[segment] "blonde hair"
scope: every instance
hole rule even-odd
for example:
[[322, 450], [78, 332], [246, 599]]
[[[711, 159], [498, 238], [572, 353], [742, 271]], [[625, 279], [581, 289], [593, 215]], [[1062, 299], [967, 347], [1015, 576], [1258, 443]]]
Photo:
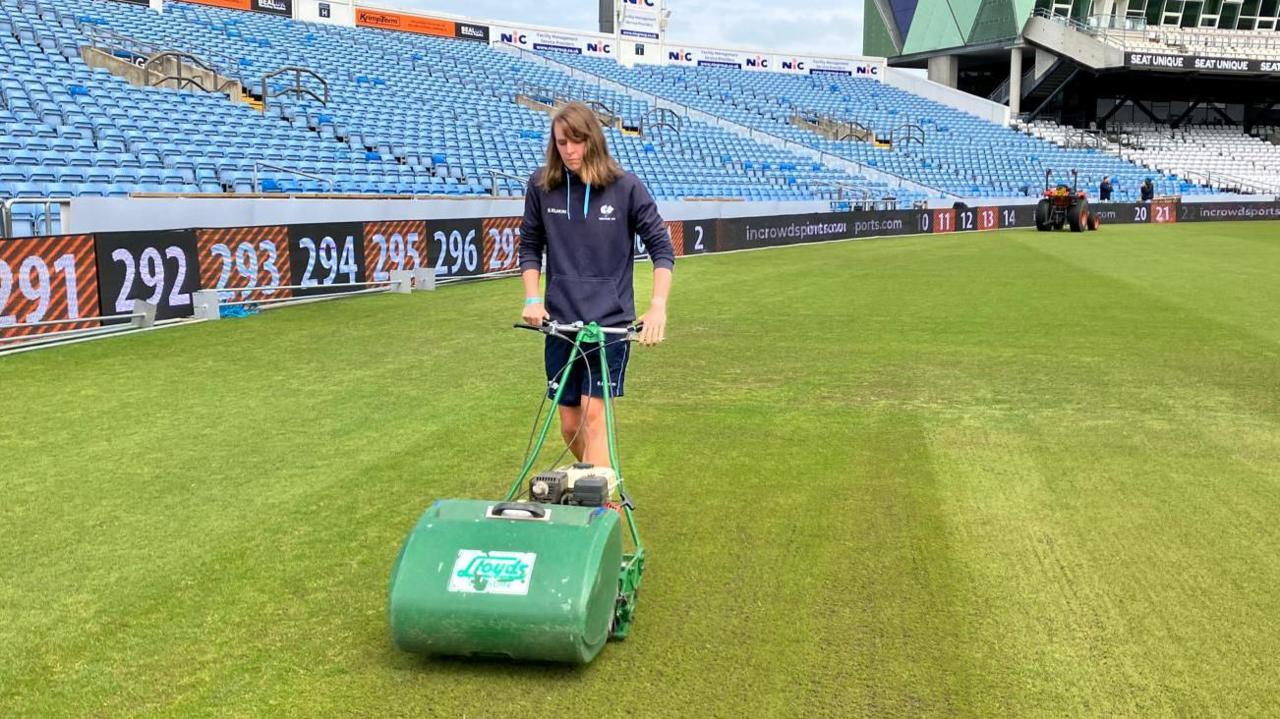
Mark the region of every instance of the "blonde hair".
[[553, 114], [540, 184], [544, 190], [552, 190], [564, 182], [565, 169], [556, 143], [555, 128], [558, 122], [563, 135], [569, 140], [575, 142], [585, 142], [582, 164], [577, 174], [584, 183], [596, 187], [605, 187], [624, 175], [623, 169], [610, 156], [601, 124], [593, 111], [580, 102], [572, 102], [562, 107]]

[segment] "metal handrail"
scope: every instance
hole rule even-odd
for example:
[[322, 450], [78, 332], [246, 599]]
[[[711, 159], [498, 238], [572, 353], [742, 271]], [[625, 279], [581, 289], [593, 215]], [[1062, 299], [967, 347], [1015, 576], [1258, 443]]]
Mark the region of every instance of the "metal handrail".
[[914, 141], [924, 146], [926, 137], [923, 127], [917, 124], [911, 123], [906, 123], [894, 129], [890, 134], [890, 138], [895, 146], [899, 144], [899, 132], [905, 130], [903, 142]]
[[597, 117], [597, 119], [601, 119], [601, 114], [605, 117], [600, 121], [607, 126], [611, 126], [622, 117], [605, 103], [599, 100], [585, 100], [584, 103]]
[[814, 179], [805, 181], [806, 183], [837, 188], [837, 201], [844, 201], [844, 190], [849, 189], [859, 192], [859, 199], [855, 201], [859, 208], [865, 210], [890, 209], [896, 209], [898, 197], [890, 195], [882, 197], [878, 200], [874, 199], [872, 192], [865, 187], [847, 182], [820, 180]]
[[[660, 130], [653, 135], [657, 145], [665, 147], [666, 145], [679, 139], [681, 132], [679, 128], [666, 121], [654, 123], [646, 124], [642, 132], [643, 137], [648, 138], [650, 129]], [[669, 135], [663, 128], [669, 128], [673, 135]]]
[[823, 186], [834, 187], [838, 189], [837, 199], [844, 200], [843, 191], [846, 189], [856, 190], [861, 198], [871, 197], [871, 193], [864, 187], [847, 182], [813, 179], [807, 181], [807, 184], [814, 184]]
[[330, 178], [320, 176], [294, 169], [280, 166], [264, 162], [259, 161], [254, 163], [253, 178], [253, 182], [255, 190], [261, 192], [261, 186], [259, 180], [259, 169], [264, 168], [274, 170], [291, 174], [322, 182], [328, 183], [330, 192], [332, 192], [335, 185], [334, 181]]
[[792, 113], [792, 121], [798, 119], [806, 125], [812, 131], [820, 133], [825, 138], [839, 142], [851, 140], [864, 141], [874, 137], [874, 132], [870, 127], [857, 120], [839, 118], [830, 114], [826, 114], [810, 109]]
[[561, 96], [559, 92], [553, 88], [535, 84], [528, 80], [522, 79], [517, 86], [518, 93], [537, 103], [554, 107], [557, 99]]
[[[311, 69], [297, 66], [287, 66], [274, 71], [263, 76], [262, 81], [262, 101], [264, 109], [270, 97], [298, 95], [308, 95], [322, 104], [327, 106], [331, 100], [331, 94], [328, 82], [321, 76]], [[294, 73], [294, 85], [274, 94], [269, 93], [268, 81], [273, 77], [290, 72]], [[302, 77], [304, 73], [316, 78], [321, 84], [323, 88], [323, 98], [310, 89], [302, 86]]]
[[797, 118], [809, 124], [817, 125], [825, 116], [817, 110], [808, 108], [801, 110], [794, 110], [792, 114], [792, 119]]
[[1067, 15], [1059, 14], [1048, 8], [1037, 8], [1032, 12], [1032, 17], [1037, 17], [1067, 26], [1080, 32], [1098, 37], [1106, 37], [1109, 28], [1105, 25], [1092, 25]]
[[[196, 57], [202, 57], [210, 67], [223, 76], [234, 79], [243, 85], [243, 71], [238, 60], [220, 51], [198, 44], [191, 46], [201, 54]], [[221, 65], [216, 61], [221, 60]]]
[[[79, 23], [77, 28], [88, 37], [92, 47], [107, 50], [112, 49], [112, 43], [117, 43], [121, 49], [148, 56], [171, 51], [165, 46], [135, 38], [117, 31], [90, 23]], [[238, 62], [224, 53], [203, 47], [196, 47], [205, 57], [186, 51], [187, 56], [195, 58], [200, 67], [241, 83], [243, 79]], [[214, 60], [222, 60], [220, 64]]]
[[1002, 97], [1008, 99], [1010, 88], [1010, 78], [1006, 78], [993, 89], [987, 96], [988, 99], [999, 102], [1000, 101], [995, 99]]
[[674, 111], [669, 108], [653, 107], [646, 113], [642, 119], [642, 130], [645, 125], [665, 123], [672, 126], [678, 133], [683, 129], [684, 118]]
[[[1186, 28], [1169, 25], [1151, 25], [1142, 17], [1116, 17], [1105, 15], [1093, 15], [1083, 21], [1056, 13], [1046, 8], [1037, 8], [1031, 16], [1052, 21], [1096, 38], [1105, 43], [1124, 50], [1149, 48], [1152, 39], [1174, 51], [1192, 44], [1210, 47], [1226, 44], [1233, 47], [1271, 49], [1275, 47], [1273, 38], [1251, 34], [1246, 31], [1234, 31], [1239, 34], [1223, 35], [1231, 30], [1212, 28]], [[1141, 34], [1145, 41], [1137, 44], [1130, 39], [1133, 34]]]
[[[77, 324], [89, 322], [98, 322], [116, 320], [142, 318], [148, 315], [143, 312], [132, 312], [132, 313], [112, 315], [99, 315], [38, 321], [5, 325], [3, 329], [22, 329], [69, 324]], [[31, 335], [19, 335], [6, 338], [0, 338], [0, 342], [27, 339], [31, 338]]]
[[510, 179], [523, 184], [527, 178], [523, 178], [519, 176], [509, 173], [490, 168], [481, 169], [482, 172], [486, 172], [490, 175], [491, 181], [491, 196], [498, 196], [498, 190], [496, 180], [499, 176], [505, 179]]
[[0, 237], [9, 238], [13, 237], [13, 206], [18, 205], [24, 205], [29, 204], [42, 206], [44, 211], [43, 217], [46, 235], [55, 235], [53, 227], [52, 205], [57, 205], [70, 207], [70, 198], [51, 198], [47, 197], [33, 198], [19, 198], [8, 198], [0, 204]]
[[[197, 66], [213, 74], [215, 78], [222, 77], [215, 68], [193, 54], [184, 51], [166, 50], [151, 56], [142, 67], [147, 74], [149, 86], [158, 86], [162, 83], [172, 80], [179, 83], [179, 89], [183, 89], [191, 84], [205, 92], [224, 92], [229, 88], [239, 87], [239, 81], [225, 77], [223, 82], [211, 90], [195, 77], [188, 77], [183, 75], [182, 69], [184, 65], [178, 62], [178, 75], [162, 75], [160, 71], [152, 69], [152, 65], [168, 58], [185, 59], [190, 61]], [[161, 75], [160, 79], [152, 81], [152, 75]]]
[[1219, 189], [1232, 189], [1245, 194], [1269, 193], [1268, 194], [1280, 193], [1280, 185], [1274, 185], [1221, 172], [1190, 170], [1177, 173], [1189, 179], [1203, 178], [1202, 185], [1215, 188], [1215, 182], [1219, 183]]
[[[839, 134], [836, 141], [844, 141], [852, 139], [860, 141], [864, 141], [868, 138], [874, 138], [874, 131], [868, 126], [856, 120], [850, 120], [828, 117], [829, 121], [836, 125], [837, 131], [845, 131], [845, 134]], [[860, 130], [862, 134], [862, 138], [857, 137]]]
[[106, 45], [108, 41], [114, 41], [126, 46], [131, 45], [135, 46], [143, 52], [148, 53], [160, 51], [161, 47], [152, 43], [128, 36], [111, 29], [103, 27], [93, 23], [80, 23], [77, 28], [89, 38], [91, 47], [98, 48]]

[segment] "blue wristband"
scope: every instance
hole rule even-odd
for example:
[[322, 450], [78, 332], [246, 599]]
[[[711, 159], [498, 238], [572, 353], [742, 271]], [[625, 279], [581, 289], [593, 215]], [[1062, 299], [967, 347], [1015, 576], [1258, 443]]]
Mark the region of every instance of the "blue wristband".
[[525, 304], [526, 306], [543, 303], [541, 297], [527, 297], [525, 300]]

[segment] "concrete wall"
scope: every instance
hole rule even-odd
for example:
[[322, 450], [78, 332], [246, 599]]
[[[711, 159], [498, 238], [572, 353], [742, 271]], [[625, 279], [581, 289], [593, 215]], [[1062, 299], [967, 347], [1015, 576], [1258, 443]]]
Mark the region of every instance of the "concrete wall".
[[1008, 124], [1009, 112], [1007, 106], [932, 81], [898, 68], [888, 68], [883, 82], [909, 92], [958, 109], [988, 121], [1003, 125]]
[[[1039, 17], [1031, 17], [1024, 26], [1024, 36], [1026, 40], [1049, 49], [1058, 55], [1070, 58], [1081, 64], [1096, 69], [1123, 66], [1123, 49], [1108, 45], [1087, 34], [1071, 28], [1062, 23]], [[1037, 70], [1039, 70], [1039, 58], [1037, 58]]]
[[936, 56], [928, 59], [928, 80], [950, 88], [956, 88], [958, 84], [958, 59], [954, 56]]
[[[107, 198], [83, 197], [74, 199], [65, 215], [62, 232], [71, 234], [116, 231], [227, 227], [357, 221], [450, 219], [519, 216], [523, 214], [524, 199], [369, 199], [299, 198]], [[663, 219], [686, 220], [828, 212], [831, 204], [827, 201], [785, 202], [674, 201], [658, 203]]]

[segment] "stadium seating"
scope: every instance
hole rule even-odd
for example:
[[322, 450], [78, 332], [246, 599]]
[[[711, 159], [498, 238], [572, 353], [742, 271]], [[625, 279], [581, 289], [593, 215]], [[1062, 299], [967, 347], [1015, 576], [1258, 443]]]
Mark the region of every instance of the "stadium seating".
[[[609, 79], [802, 144], [959, 195], [1016, 197], [1039, 194], [1046, 169], [1063, 178], [1076, 169], [1084, 186], [1096, 186], [1104, 174], [1117, 178], [1121, 189], [1116, 199], [1136, 199], [1141, 180], [1152, 176], [1159, 194], [1201, 194], [1212, 190], [1160, 174], [1092, 148], [1064, 148], [871, 79], [857, 77], [785, 75], [715, 67], [639, 66], [629, 69], [607, 59], [560, 55], [558, 60]], [[790, 120], [796, 116], [827, 116], [860, 123], [880, 137], [893, 140], [893, 149], [879, 149], [872, 142], [827, 140], [812, 131], [795, 126]]]
[[1221, 125], [1195, 125], [1172, 129], [1166, 126], [1146, 125], [1128, 125], [1123, 128], [1125, 143], [1124, 156], [1151, 167], [1157, 167], [1188, 177], [1195, 178], [1223, 191], [1241, 192], [1280, 193], [1280, 146], [1255, 136], [1244, 134], [1242, 127]]
[[[1141, 179], [1154, 175], [1159, 194], [1212, 192], [1194, 182], [1159, 173], [1097, 147], [1069, 147], [1013, 130], [871, 79], [748, 72], [729, 68], [623, 67], [611, 60], [556, 54], [550, 66], [474, 42], [305, 22], [171, 1], [160, 14], [139, 5], [88, 0], [0, 0], [0, 197], [126, 196], [134, 193], [333, 192], [388, 195], [513, 196], [523, 193], [522, 179], [542, 162], [547, 116], [517, 99], [596, 101], [633, 128], [655, 117], [642, 92], [723, 118], [717, 125], [682, 117], [678, 131], [638, 135], [618, 127], [607, 130], [613, 152], [662, 199], [713, 197], [766, 201], [896, 197], [903, 205], [927, 195], [822, 164], [821, 152], [930, 188], [929, 200], [949, 195], [1020, 197], [1037, 195], [1047, 169], [1062, 177], [1076, 168], [1084, 186], [1094, 186], [1104, 174], [1117, 178], [1117, 199], [1134, 199]], [[118, 50], [105, 35], [193, 52], [255, 94], [268, 89], [264, 110], [230, 100], [225, 94], [136, 87], [103, 69], [91, 69], [81, 58], [81, 47], [95, 43]], [[887, 142], [832, 140], [792, 122], [796, 116], [856, 121]], [[298, 76], [299, 86], [330, 101], [285, 92], [295, 78], [270, 73], [286, 66], [304, 66], [317, 74]], [[624, 85], [623, 91], [575, 78], [558, 62]], [[760, 132], [797, 143], [809, 151], [784, 149], [749, 135]]]
[[1242, 127], [1225, 125], [1188, 125], [1176, 129], [1163, 125], [1133, 123], [1108, 125], [1107, 132], [1084, 131], [1047, 120], [1039, 120], [1022, 126], [1027, 133], [1064, 146], [1091, 146], [1160, 172], [1187, 178], [1215, 191], [1280, 194], [1280, 146], [1268, 140], [1276, 134], [1274, 128], [1263, 126], [1255, 128], [1254, 135], [1245, 134]]
[[1280, 33], [1273, 31], [1258, 31], [1209, 28], [1191, 28], [1171, 26], [1151, 26], [1146, 28], [1126, 30], [1109, 30], [1097, 33], [1096, 37], [1103, 42], [1131, 52], [1150, 52], [1155, 53], [1280, 61]]
[[[75, 0], [3, 0], [0, 4], [0, 122], [0, 196], [122, 196], [138, 192], [322, 192], [474, 196], [523, 194], [523, 182], [490, 174], [491, 169], [522, 178], [542, 163], [547, 115], [517, 104], [516, 96], [554, 88], [557, 97], [600, 101], [632, 125], [652, 110], [645, 102], [572, 80], [563, 73], [480, 44], [399, 33], [303, 23], [266, 15], [172, 2], [162, 15], [132, 4]], [[842, 186], [907, 201], [917, 197], [822, 165], [810, 156], [785, 151], [704, 123], [685, 122], [679, 133], [644, 138], [609, 129], [609, 142], [622, 163], [642, 177], [658, 198], [719, 197], [764, 201], [835, 199]], [[89, 69], [78, 54], [100, 27], [141, 42], [192, 51], [250, 90], [261, 89], [263, 77], [281, 66], [305, 66], [326, 80], [331, 100], [327, 105], [303, 96], [268, 97], [265, 113], [218, 94], [136, 87], [102, 69]], [[252, 184], [258, 162], [325, 178], [325, 182], [258, 166], [259, 186]], [[268, 84], [272, 94], [284, 90], [293, 78], [279, 75]], [[318, 80], [303, 74], [301, 85], [319, 95], [324, 91]]]

